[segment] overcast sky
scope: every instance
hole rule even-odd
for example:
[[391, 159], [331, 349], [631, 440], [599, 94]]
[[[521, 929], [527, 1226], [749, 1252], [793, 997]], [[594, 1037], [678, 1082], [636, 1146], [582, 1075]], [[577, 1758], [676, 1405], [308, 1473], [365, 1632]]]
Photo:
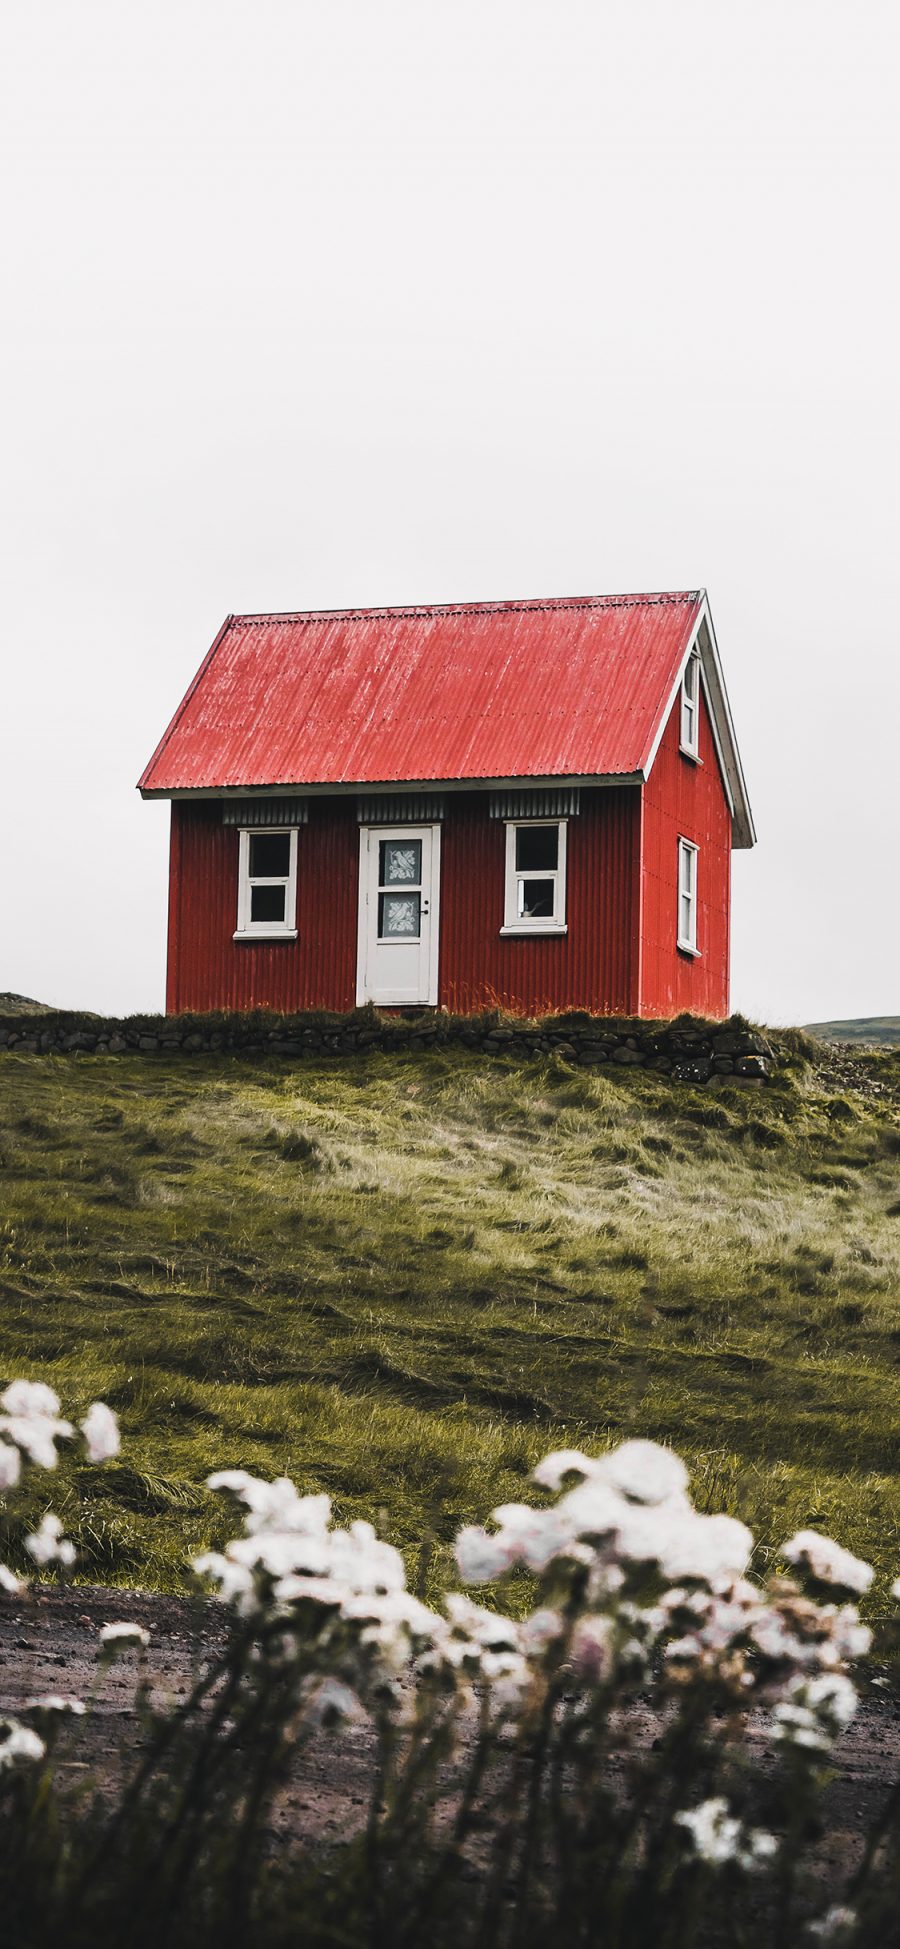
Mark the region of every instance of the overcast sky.
[[733, 1002], [771, 1022], [898, 1011], [898, 495], [900, 328], [897, 275], [899, 13], [895, 1], [763, 0], [229, 0], [6, 0], [0, 31], [0, 178], [3, 184], [2, 655], [0, 783], [4, 866], [0, 986], [58, 1004], [118, 1011], [163, 1006], [168, 807], [140, 802], [133, 784], [227, 611], [708, 587], [760, 839], [756, 851], [735, 855]]

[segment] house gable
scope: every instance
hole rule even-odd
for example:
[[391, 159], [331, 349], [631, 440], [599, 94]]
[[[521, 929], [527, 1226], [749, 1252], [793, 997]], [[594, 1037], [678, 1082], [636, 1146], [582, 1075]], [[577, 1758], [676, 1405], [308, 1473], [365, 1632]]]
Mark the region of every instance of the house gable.
[[[668, 1018], [683, 1011], [716, 1017], [727, 1013], [729, 976], [732, 816], [720, 766], [712, 715], [705, 692], [701, 687], [697, 760], [685, 756], [680, 748], [679, 696], [674, 697], [642, 796], [640, 888], [639, 1013]], [[678, 840], [697, 848], [697, 954], [678, 949]]]

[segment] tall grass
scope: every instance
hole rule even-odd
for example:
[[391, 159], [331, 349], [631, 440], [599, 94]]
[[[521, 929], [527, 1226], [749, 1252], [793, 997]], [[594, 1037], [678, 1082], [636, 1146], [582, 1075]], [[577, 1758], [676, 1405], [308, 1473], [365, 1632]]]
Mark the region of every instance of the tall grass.
[[652, 1074], [575, 1071], [560, 1061], [492, 1061], [457, 1050], [305, 1061], [24, 1056], [0, 1058], [0, 1372], [43, 1375], [70, 1401], [103, 1396], [121, 1412], [130, 1464], [87, 1484], [68, 1466], [55, 1502], [73, 1522], [87, 1578], [178, 1588], [188, 1555], [218, 1540], [221, 1520], [201, 1486], [210, 1467], [235, 1463], [332, 1493], [341, 1519], [374, 1514], [391, 1483], [389, 1534], [420, 1567], [423, 1590], [439, 1579], [450, 1535], [482, 1509], [515, 1496], [529, 1469], [548, 1446], [601, 1445], [636, 1430], [676, 1444], [690, 1461], [697, 1490], [755, 1527], [761, 1568], [788, 1528], [822, 1526], [884, 1568], [898, 1555], [896, 1361], [900, 1335], [900, 1213], [897, 1057], [809, 1061], [800, 1042], [773, 1085], [692, 1090]]

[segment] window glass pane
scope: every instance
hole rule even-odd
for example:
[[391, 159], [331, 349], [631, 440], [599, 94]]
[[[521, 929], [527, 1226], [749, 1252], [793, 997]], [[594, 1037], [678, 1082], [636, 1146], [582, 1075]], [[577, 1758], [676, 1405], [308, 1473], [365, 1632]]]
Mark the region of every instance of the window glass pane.
[[558, 862], [559, 829], [557, 825], [518, 827], [516, 833], [516, 867], [518, 871], [530, 872], [541, 871], [556, 871]]
[[553, 918], [555, 883], [551, 880], [521, 879], [518, 884], [518, 913], [520, 918]]
[[284, 922], [286, 890], [284, 886], [271, 886], [261, 885], [251, 887], [251, 922]]
[[397, 939], [418, 939], [420, 935], [420, 920], [421, 896], [418, 892], [402, 894], [379, 893], [379, 906], [378, 929], [380, 938]]
[[380, 841], [379, 879], [382, 886], [401, 884], [420, 885], [422, 873], [422, 841], [418, 840], [386, 841]]
[[290, 852], [291, 838], [289, 833], [251, 833], [249, 849], [249, 878], [287, 878], [290, 870]]

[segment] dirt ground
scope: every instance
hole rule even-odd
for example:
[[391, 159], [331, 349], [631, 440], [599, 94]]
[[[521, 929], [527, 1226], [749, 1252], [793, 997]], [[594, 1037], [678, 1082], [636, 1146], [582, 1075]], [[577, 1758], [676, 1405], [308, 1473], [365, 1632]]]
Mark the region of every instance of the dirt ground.
[[[29, 1697], [49, 1693], [72, 1694], [92, 1703], [89, 1718], [69, 1721], [57, 1755], [62, 1777], [74, 1785], [78, 1776], [95, 1779], [101, 1787], [113, 1786], [144, 1737], [134, 1706], [135, 1682], [141, 1666], [137, 1654], [130, 1652], [111, 1667], [101, 1668], [98, 1658], [99, 1631], [104, 1623], [121, 1620], [139, 1623], [152, 1634], [144, 1668], [155, 1704], [181, 1700], [223, 1642], [222, 1617], [215, 1604], [117, 1589], [77, 1586], [37, 1589], [20, 1598], [0, 1597], [0, 1711], [15, 1712]], [[834, 1752], [835, 1778], [828, 1792], [827, 1827], [819, 1850], [824, 1879], [842, 1875], [857, 1857], [860, 1837], [878, 1814], [886, 1794], [900, 1774], [900, 1708], [889, 1696], [866, 1699]], [[280, 1839], [296, 1836], [325, 1847], [351, 1834], [361, 1822], [368, 1797], [372, 1741], [365, 1725], [324, 1736], [303, 1754], [274, 1818]], [[652, 1738], [655, 1728], [647, 1713], [646, 1737]]]

